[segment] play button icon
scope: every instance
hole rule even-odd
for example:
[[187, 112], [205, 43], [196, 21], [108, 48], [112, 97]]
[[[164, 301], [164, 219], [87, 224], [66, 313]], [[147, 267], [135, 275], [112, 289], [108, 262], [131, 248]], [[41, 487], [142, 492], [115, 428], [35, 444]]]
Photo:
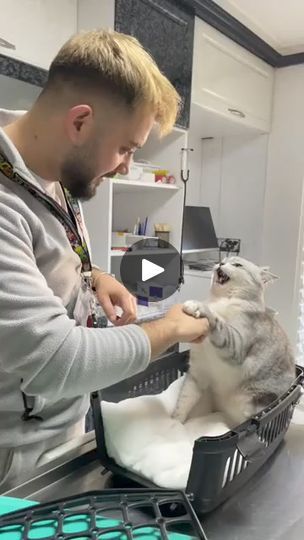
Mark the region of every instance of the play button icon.
[[164, 268], [146, 259], [142, 259], [142, 281], [144, 282], [164, 272], [165, 270]]
[[148, 245], [146, 240], [141, 240], [131, 246], [121, 259], [120, 269], [120, 279], [126, 288], [141, 302], [158, 302], [166, 299], [176, 292], [180, 284], [181, 260], [179, 252], [169, 243], [162, 241], [161, 247], [152, 247]]

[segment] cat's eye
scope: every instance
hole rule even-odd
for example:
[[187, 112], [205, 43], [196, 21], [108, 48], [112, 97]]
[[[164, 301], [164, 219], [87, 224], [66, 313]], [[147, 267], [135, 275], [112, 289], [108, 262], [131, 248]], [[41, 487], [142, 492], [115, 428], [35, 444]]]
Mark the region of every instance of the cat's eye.
[[243, 267], [243, 265], [239, 263], [233, 263], [233, 266], [238, 267]]

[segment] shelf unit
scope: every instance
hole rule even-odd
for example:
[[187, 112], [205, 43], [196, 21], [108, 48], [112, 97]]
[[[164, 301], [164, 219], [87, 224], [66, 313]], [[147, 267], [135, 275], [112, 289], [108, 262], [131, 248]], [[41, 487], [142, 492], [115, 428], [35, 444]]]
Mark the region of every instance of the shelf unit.
[[179, 186], [172, 184], [163, 184], [135, 181], [119, 179], [113, 179], [112, 181], [113, 185], [113, 189], [114, 193], [124, 193], [132, 191], [133, 192], [141, 192], [145, 191], [146, 192], [150, 190], [154, 191], [157, 190], [166, 190], [175, 191], [179, 189]]
[[[145, 256], [154, 255], [159, 253], [159, 249], [149, 248], [142, 250], [136, 250], [129, 252], [129, 257], [130, 255], [139, 256], [137, 255]], [[111, 257], [122, 257], [126, 252], [123, 250], [114, 249], [116, 250], [111, 250]], [[161, 253], [165, 254], [166, 253], [171, 253], [175, 250], [172, 249], [162, 248]]]
[[98, 189], [95, 197], [84, 204], [84, 214], [91, 241], [93, 262], [120, 279], [120, 263], [125, 251], [111, 250], [111, 231], [128, 229], [131, 233], [138, 217], [143, 221], [148, 215], [147, 235], [154, 236], [154, 223], [167, 223], [171, 226], [170, 242], [175, 248], [180, 249], [182, 211], [183, 197], [183, 185], [180, 179], [181, 157], [181, 149], [188, 146], [188, 132], [179, 128], [174, 128], [172, 132], [166, 137], [159, 139], [156, 132], [152, 132], [144, 147], [136, 152], [135, 161], [144, 160], [168, 170], [176, 177], [176, 184], [160, 184], [122, 179], [105, 179]]

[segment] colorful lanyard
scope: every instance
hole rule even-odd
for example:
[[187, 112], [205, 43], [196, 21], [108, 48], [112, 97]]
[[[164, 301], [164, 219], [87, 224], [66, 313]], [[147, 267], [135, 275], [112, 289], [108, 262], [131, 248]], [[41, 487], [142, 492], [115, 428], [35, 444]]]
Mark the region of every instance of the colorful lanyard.
[[[69, 192], [62, 187], [69, 214], [51, 197], [22, 177], [19, 173], [15, 171], [12, 165], [0, 151], [0, 171], [4, 176], [22, 187], [45, 206], [57, 219], [63, 226], [72, 249], [79, 256], [81, 263], [81, 271], [84, 281], [84, 286], [88, 288], [92, 291], [92, 268], [89, 251], [84, 237], [82, 219], [79, 205], [77, 200], [72, 198]], [[22, 421], [37, 420], [43, 420], [41, 416], [31, 414], [33, 408], [28, 406], [27, 396], [22, 391], [22, 396], [24, 404], [24, 410], [22, 417]], [[90, 303], [90, 312], [87, 322], [87, 326], [98, 326], [95, 313], [96, 303], [94, 294], [91, 294]], [[78, 222], [83, 238], [79, 233], [77, 224]]]
[[64, 228], [70, 244], [74, 252], [79, 256], [82, 266], [81, 271], [85, 280], [91, 285], [91, 276], [92, 268], [89, 250], [84, 238], [81, 238], [77, 228], [77, 222], [80, 223], [81, 217], [81, 213], [77, 199], [73, 199], [67, 190], [63, 189], [69, 214], [50, 196], [22, 177], [19, 173], [15, 171], [12, 165], [0, 151], [0, 171], [9, 179], [26, 189], [32, 196], [43, 204], [58, 220]]

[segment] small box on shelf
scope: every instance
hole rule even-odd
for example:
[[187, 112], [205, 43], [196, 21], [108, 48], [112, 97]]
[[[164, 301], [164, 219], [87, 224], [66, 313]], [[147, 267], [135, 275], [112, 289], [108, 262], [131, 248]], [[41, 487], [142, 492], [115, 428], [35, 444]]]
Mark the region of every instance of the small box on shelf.
[[112, 234], [112, 239], [111, 250], [117, 250], [126, 251], [130, 249], [136, 250], [136, 244], [140, 241], [139, 247], [140, 249], [147, 248], [157, 248], [158, 246], [159, 238], [156, 236], [151, 236], [135, 234], [129, 232], [121, 231], [113, 231]]
[[159, 223], [154, 225], [155, 232], [155, 236], [157, 236], [159, 240], [159, 247], [168, 247], [168, 245], [170, 241], [170, 230], [171, 230], [169, 225], [165, 223]]

